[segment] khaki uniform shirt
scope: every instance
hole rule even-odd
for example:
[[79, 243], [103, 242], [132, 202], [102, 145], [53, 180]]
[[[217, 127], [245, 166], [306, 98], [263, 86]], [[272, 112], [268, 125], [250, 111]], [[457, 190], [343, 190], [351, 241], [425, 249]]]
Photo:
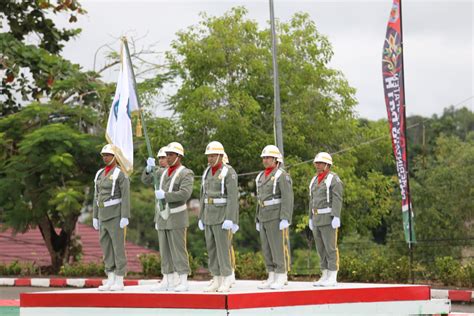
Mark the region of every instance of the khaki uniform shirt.
[[[276, 168], [266, 177], [263, 172], [258, 180], [257, 187], [257, 196], [258, 202], [256, 218], [258, 222], [265, 222], [277, 219], [281, 220], [286, 219], [291, 225], [292, 216], [293, 212], [294, 198], [292, 186], [292, 181], [290, 175], [282, 169]], [[282, 170], [282, 173], [278, 179], [274, 196], [273, 194], [273, 187], [275, 175], [278, 170]], [[263, 202], [268, 201], [274, 199], [281, 199], [281, 203], [279, 204], [264, 206]]]
[[[340, 217], [343, 201], [343, 187], [342, 182], [335, 172], [329, 172], [322, 181], [318, 184], [316, 178], [311, 187], [311, 194], [309, 203], [310, 217], [314, 212], [315, 216], [315, 220], [314, 225], [318, 226], [327, 225], [331, 223], [333, 217]], [[333, 175], [329, 188], [329, 203], [327, 199], [327, 188], [326, 181], [329, 174]], [[330, 207], [332, 212], [324, 214], [317, 214], [317, 209], [325, 209]]]
[[[201, 187], [201, 191], [200, 202], [201, 210], [199, 217], [205, 225], [215, 225], [223, 223], [226, 220], [231, 220], [234, 224], [238, 224], [239, 216], [239, 198], [237, 172], [229, 165], [222, 165], [213, 175], [210, 167], [204, 179], [204, 182]], [[204, 203], [204, 199], [209, 199], [211, 200], [215, 198], [226, 198], [227, 202], [223, 204]], [[223, 167], [228, 168], [227, 174], [223, 177], [222, 177]], [[224, 191], [222, 194], [222, 179], [224, 180]]]
[[[180, 172], [175, 181], [171, 193], [169, 190], [172, 178], [177, 171], [177, 168], [169, 177], [167, 169], [159, 168], [161, 169], [155, 169], [159, 184], [161, 177], [164, 177], [162, 187], [161, 189], [165, 191], [165, 198], [162, 202], [164, 208], [167, 202], [170, 209], [185, 205], [188, 200], [191, 196], [193, 189], [194, 175], [193, 171], [187, 168], [184, 169]], [[175, 229], [184, 228], [189, 226], [188, 211], [186, 210], [176, 213], [171, 213], [165, 221], [156, 211], [155, 218], [155, 222], [157, 222], [160, 230], [165, 229]], [[153, 177], [151, 173], [147, 174], [145, 169], [142, 174], [142, 182], [146, 184], [153, 184]]]
[[[93, 217], [97, 218], [101, 221], [106, 221], [116, 217], [126, 218], [130, 218], [130, 182], [128, 177], [122, 172], [120, 172], [116, 180], [114, 192], [113, 196], [111, 195], [113, 183], [113, 174], [116, 168], [121, 168], [117, 166], [108, 172], [107, 177], [105, 174], [105, 169], [100, 173], [96, 181], [93, 205]], [[121, 203], [106, 207], [103, 204], [104, 202], [116, 199], [122, 199]]]

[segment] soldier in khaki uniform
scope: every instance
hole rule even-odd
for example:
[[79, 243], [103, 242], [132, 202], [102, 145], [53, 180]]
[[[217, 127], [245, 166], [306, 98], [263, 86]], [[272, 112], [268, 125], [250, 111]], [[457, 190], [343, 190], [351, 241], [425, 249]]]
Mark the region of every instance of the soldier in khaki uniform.
[[312, 285], [316, 286], [335, 286], [337, 283], [337, 275], [339, 260], [337, 245], [337, 235], [340, 224], [341, 211], [343, 200], [343, 185], [337, 174], [330, 171], [331, 166], [333, 162], [331, 155], [325, 152], [320, 152], [315, 156], [314, 165], [317, 171], [317, 175], [312, 178], [309, 188], [310, 196], [309, 207], [310, 213], [309, 228], [312, 230], [315, 241], [318, 254], [320, 258], [320, 266], [322, 273], [321, 278]]
[[100, 230], [100, 243], [104, 256], [104, 262], [105, 268], [108, 278], [105, 284], [97, 288], [101, 291], [120, 291], [124, 289], [123, 279], [126, 272], [127, 262], [125, 251], [125, 236], [124, 231], [129, 222], [130, 214], [130, 185], [129, 178], [120, 169], [115, 158], [115, 149], [113, 145], [109, 144], [103, 147], [101, 154], [106, 165], [105, 168], [99, 170], [96, 174], [94, 181], [95, 191], [93, 205], [93, 226], [96, 230]]
[[228, 292], [232, 284], [232, 250], [231, 246], [232, 236], [232, 231], [237, 227], [239, 206], [238, 201], [238, 186], [237, 175], [234, 169], [229, 165], [222, 162], [225, 153], [223, 145], [220, 142], [214, 141], [209, 143], [206, 149], [205, 154], [208, 160], [208, 166], [204, 172], [202, 178], [201, 195], [200, 199], [201, 207], [198, 224], [200, 229], [205, 231], [206, 243], [209, 259], [209, 266], [213, 279], [208, 287], [206, 287], [205, 292]]
[[[161, 267], [163, 275], [163, 279], [161, 283], [158, 287], [153, 287], [152, 290], [174, 290], [178, 292], [187, 291], [188, 287], [187, 277], [190, 272], [189, 261], [186, 243], [186, 233], [189, 222], [186, 202], [192, 194], [194, 178], [194, 173], [189, 169], [181, 165], [181, 160], [184, 155], [184, 150], [181, 144], [172, 141], [165, 149], [169, 167], [165, 169], [157, 169], [156, 172], [159, 179], [159, 187], [155, 192], [156, 198], [161, 201], [162, 208], [157, 207], [155, 218], [155, 227], [158, 231], [160, 255], [161, 255]], [[152, 174], [145, 169], [142, 175], [142, 182], [150, 185], [153, 181]], [[150, 167], [150, 158], [146, 162]]]
[[256, 179], [257, 195], [258, 203], [256, 217], [256, 228], [260, 235], [263, 253], [268, 274], [268, 279], [257, 287], [261, 289], [280, 289], [287, 284], [287, 273], [290, 269], [289, 226], [291, 223], [294, 199], [292, 185], [292, 181], [288, 173], [279, 167], [283, 159], [279, 150], [275, 145], [268, 145], [263, 150], [261, 154], [262, 159], [265, 170], [261, 172]]

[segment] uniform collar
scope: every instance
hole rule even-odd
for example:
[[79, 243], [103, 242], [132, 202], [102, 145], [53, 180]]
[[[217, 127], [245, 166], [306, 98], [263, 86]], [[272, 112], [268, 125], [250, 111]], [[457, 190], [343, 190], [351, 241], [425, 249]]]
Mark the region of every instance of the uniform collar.
[[318, 184], [320, 184], [321, 181], [326, 177], [330, 170], [329, 169], [327, 170], [322, 173], [317, 175], [318, 180]]
[[278, 167], [276, 166], [272, 167], [270, 167], [265, 169], [264, 172], [265, 177], [267, 177]]
[[112, 165], [105, 166], [104, 176], [105, 175], [106, 177], [108, 173], [116, 167], [116, 164]]
[[172, 176], [171, 175], [177, 168], [181, 166], [182, 165], [178, 162], [174, 165], [169, 167], [168, 170], [168, 176]]
[[222, 166], [222, 162], [221, 162], [216, 165], [212, 167], [211, 168], [211, 172], [212, 176], [214, 176], [218, 169], [219, 170]]

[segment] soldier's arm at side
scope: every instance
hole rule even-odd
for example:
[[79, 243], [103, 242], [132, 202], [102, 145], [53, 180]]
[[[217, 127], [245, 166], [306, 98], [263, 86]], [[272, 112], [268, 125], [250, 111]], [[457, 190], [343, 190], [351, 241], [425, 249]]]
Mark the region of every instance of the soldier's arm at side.
[[332, 182], [330, 188], [331, 188], [332, 196], [332, 208], [331, 215], [336, 217], [340, 217], [341, 216], [341, 212], [343, 201], [343, 187], [342, 183], [339, 178], [335, 178]]
[[168, 203], [179, 202], [183, 201], [186, 202], [191, 196], [193, 190], [194, 174], [192, 171], [188, 169], [188, 170], [182, 172], [186, 172], [180, 185], [178, 191], [169, 192], [165, 192], [165, 201]]
[[294, 198], [291, 179], [288, 174], [283, 174], [279, 179], [279, 184], [281, 192], [281, 197], [282, 201], [281, 205], [280, 218], [281, 220], [286, 219], [290, 223], [292, 222], [293, 206], [294, 202]]
[[[203, 215], [205, 203], [204, 205], [204, 191], [203, 189], [204, 183], [201, 183], [200, 190], [200, 213], [199, 211], [198, 219], [201, 220]], [[202, 179], [201, 177], [201, 181], [203, 181]]]
[[122, 201], [120, 205], [121, 205], [121, 218], [130, 218], [130, 179], [122, 173], [121, 173], [118, 179], [117, 179], [119, 183], [121, 194]]
[[93, 207], [93, 218], [98, 218], [98, 207], [97, 203], [98, 199], [98, 195], [95, 182], [94, 183], [94, 190]]
[[229, 173], [226, 177], [225, 182], [227, 194], [227, 202], [226, 209], [225, 220], [231, 220], [234, 224], [238, 224], [239, 220], [239, 199], [238, 184], [238, 180], [237, 175], [234, 169], [229, 169]]

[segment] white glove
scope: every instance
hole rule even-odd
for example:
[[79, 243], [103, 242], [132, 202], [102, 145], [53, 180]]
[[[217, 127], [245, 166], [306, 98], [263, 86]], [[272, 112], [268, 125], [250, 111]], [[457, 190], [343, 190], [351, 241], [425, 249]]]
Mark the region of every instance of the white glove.
[[260, 231], [260, 224], [258, 221], [256, 224], [256, 229], [259, 233]]
[[157, 230], [159, 230], [159, 226], [158, 223], [155, 223], [155, 230], [159, 231]]
[[164, 191], [160, 189], [161, 190], [155, 190], [155, 195], [157, 199], [164, 199], [165, 197], [165, 193]]
[[93, 226], [95, 230], [99, 230], [99, 220], [97, 218], [93, 218]]
[[198, 227], [202, 232], [205, 228], [205, 226], [202, 221], [203, 220], [199, 220], [198, 223]]
[[146, 162], [147, 164], [146, 168], [146, 172], [149, 173], [153, 170], [151, 169], [156, 166], [155, 162], [155, 158], [149, 157]]
[[289, 227], [290, 225], [288, 221], [289, 220], [284, 219], [280, 221], [279, 228], [281, 230], [283, 230]]
[[332, 228], [334, 229], [339, 228], [341, 224], [340, 222], [340, 218], [338, 217], [333, 217], [333, 219], [331, 223]]
[[230, 220], [225, 220], [222, 225], [222, 229], [227, 230], [229, 230], [233, 228], [233, 222]]
[[235, 224], [233, 224], [232, 229], [232, 233], [235, 234], [239, 229], [239, 225]]
[[309, 220], [309, 225], [308, 225], [310, 230], [313, 231], [313, 221], [311, 217]]
[[128, 218], [121, 218], [120, 222], [119, 226], [120, 224], [120, 228], [122, 228], [122, 229], [128, 225], [129, 223], [129, 222]]

